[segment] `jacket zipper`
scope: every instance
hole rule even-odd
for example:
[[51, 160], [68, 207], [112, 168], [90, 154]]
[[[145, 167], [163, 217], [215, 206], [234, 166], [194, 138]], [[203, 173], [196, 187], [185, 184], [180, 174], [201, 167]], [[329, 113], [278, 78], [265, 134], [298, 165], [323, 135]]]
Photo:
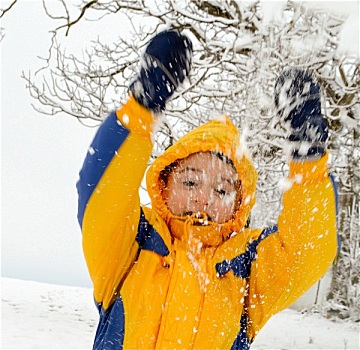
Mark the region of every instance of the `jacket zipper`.
[[172, 298], [173, 294], [173, 288], [176, 283], [178, 276], [178, 269], [176, 266], [177, 258], [177, 254], [176, 239], [172, 248], [170, 260], [170, 264], [168, 265], [163, 264], [164, 268], [169, 268], [170, 282], [168, 288], [163, 312], [160, 323], [160, 326], [156, 342], [155, 349], [161, 349], [161, 344], [162, 344], [165, 325], [165, 321], [167, 318], [168, 311], [169, 309], [168, 305]]
[[200, 323], [202, 312], [205, 296], [205, 292], [201, 292], [201, 297], [200, 301], [196, 318], [196, 322], [194, 327], [192, 337], [189, 345], [189, 349], [194, 349], [194, 346], [196, 338]]

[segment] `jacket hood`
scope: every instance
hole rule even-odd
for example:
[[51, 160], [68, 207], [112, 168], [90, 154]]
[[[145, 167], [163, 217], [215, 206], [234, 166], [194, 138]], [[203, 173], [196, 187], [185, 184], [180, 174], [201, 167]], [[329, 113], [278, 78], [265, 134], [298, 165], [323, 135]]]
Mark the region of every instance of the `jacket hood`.
[[[181, 222], [191, 222], [198, 233], [198, 239], [203, 243], [210, 246], [216, 246], [223, 242], [234, 232], [238, 232], [243, 229], [249, 216], [251, 210], [255, 203], [255, 197], [257, 177], [257, 173], [250, 158], [249, 152], [245, 146], [241, 141], [240, 133], [236, 126], [233, 124], [228, 116], [226, 116], [210, 121], [198, 127], [186, 134], [154, 161], [148, 170], [146, 178], [147, 188], [151, 201], [153, 209], [157, 211], [162, 218], [168, 225], [172, 234], [177, 238], [181, 238], [182, 234]], [[238, 174], [238, 178], [241, 182], [241, 203], [231, 219], [225, 223], [221, 224], [212, 222], [205, 227], [201, 227], [194, 217], [189, 218], [181, 217], [175, 217], [168, 208], [162, 194], [165, 186], [163, 182], [160, 178], [160, 174], [163, 169], [178, 160], [183, 159], [191, 154], [199, 152], [210, 152], [222, 153], [223, 155], [232, 160]]]

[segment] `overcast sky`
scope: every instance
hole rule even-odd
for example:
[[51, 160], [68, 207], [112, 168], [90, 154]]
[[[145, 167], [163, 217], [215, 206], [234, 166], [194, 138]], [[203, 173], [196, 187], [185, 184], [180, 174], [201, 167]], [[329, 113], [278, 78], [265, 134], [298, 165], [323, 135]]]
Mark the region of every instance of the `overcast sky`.
[[65, 117], [49, 117], [38, 113], [30, 106], [33, 102], [25, 88], [25, 81], [20, 78], [22, 71], [33, 72], [41, 66], [37, 56], [46, 57], [50, 36], [47, 31], [55, 25], [43, 15], [41, 1], [19, 1], [4, 18], [1, 25], [5, 30], [5, 37], [1, 44], [1, 84], [2, 182], [1, 194], [2, 220], [1, 244], [2, 254], [2, 276], [13, 277], [62, 284], [91, 286], [82, 253], [80, 230], [76, 219], [77, 209], [76, 181], [85, 153], [94, 133], [94, 129], [85, 128], [75, 118]]
[[[34, 111], [31, 106], [33, 102], [25, 88], [25, 81], [20, 78], [22, 71], [29, 72], [39, 68], [39, 60], [37, 56], [46, 56], [50, 38], [48, 30], [54, 26], [43, 14], [40, 0], [36, 1], [19, 1], [2, 20], [1, 27], [5, 28], [5, 37], [0, 45], [1, 55], [1, 206], [1, 268], [3, 276], [61, 284], [91, 286], [83, 257], [81, 245], [81, 235], [76, 218], [77, 208], [77, 197], [75, 185], [82, 162], [95, 130], [83, 126], [72, 117], [48, 117]], [[340, 9], [350, 15], [349, 22], [343, 30], [342, 49], [359, 52], [358, 40], [359, 26], [359, 6], [357, 1], [321, 2], [322, 6]], [[276, 2], [267, 1], [265, 9], [268, 20], [276, 15], [284, 1]], [[79, 39], [70, 36], [68, 43], [80, 45]], [[12, 1], [1, 0], [1, 8]], [[94, 35], [96, 38], [96, 33], [85, 32], [84, 37]]]

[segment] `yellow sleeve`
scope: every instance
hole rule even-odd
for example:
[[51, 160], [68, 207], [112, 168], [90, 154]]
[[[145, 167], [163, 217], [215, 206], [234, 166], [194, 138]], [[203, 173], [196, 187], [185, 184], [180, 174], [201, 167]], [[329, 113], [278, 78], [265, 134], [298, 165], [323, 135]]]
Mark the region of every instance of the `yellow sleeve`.
[[249, 282], [248, 303], [249, 335], [252, 339], [271, 316], [289, 306], [319, 279], [323, 276], [331, 265], [336, 255], [338, 247], [336, 228], [336, 191], [333, 183], [328, 174], [327, 161], [328, 156], [326, 155], [317, 161], [310, 161], [290, 164], [290, 170], [289, 181], [292, 187], [283, 195], [283, 210], [278, 221], [278, 226], [271, 231], [263, 231], [256, 249], [256, 258], [252, 264]]
[[119, 285], [134, 261], [138, 250], [138, 244], [136, 240], [140, 211], [140, 203], [138, 191], [152, 151], [151, 130], [153, 115], [132, 98], [118, 111], [109, 115], [100, 127], [96, 134], [85, 160], [77, 186], [79, 195], [79, 210], [78, 219], [82, 228], [84, 253], [89, 272], [94, 286], [94, 295], [96, 302], [101, 303], [105, 310], [111, 304], [118, 291]]

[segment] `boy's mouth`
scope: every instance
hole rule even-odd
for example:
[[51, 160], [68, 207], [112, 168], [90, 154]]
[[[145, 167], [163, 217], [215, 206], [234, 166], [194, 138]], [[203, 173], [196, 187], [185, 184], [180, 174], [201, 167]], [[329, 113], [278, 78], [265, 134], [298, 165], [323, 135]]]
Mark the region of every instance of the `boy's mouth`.
[[183, 213], [183, 216], [189, 216], [195, 219], [197, 219], [195, 223], [194, 221], [194, 225], [207, 225], [207, 222], [212, 221], [212, 219], [207, 213], [203, 212], [198, 212], [188, 211]]

